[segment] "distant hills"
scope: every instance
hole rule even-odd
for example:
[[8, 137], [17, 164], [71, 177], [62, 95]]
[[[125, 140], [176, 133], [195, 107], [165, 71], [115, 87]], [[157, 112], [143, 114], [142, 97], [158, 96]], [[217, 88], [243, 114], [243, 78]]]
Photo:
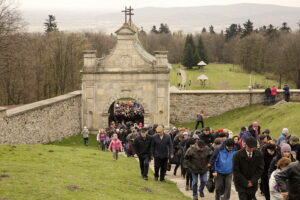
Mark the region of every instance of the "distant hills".
[[[208, 25], [213, 25], [216, 31], [218, 32], [233, 23], [241, 24], [250, 18], [256, 28], [265, 25], [273, 24], [275, 26], [281, 26], [282, 22], [287, 22], [290, 27], [294, 30], [299, 27], [298, 23], [300, 22], [300, 7], [291, 7], [262, 4], [232, 4], [234, 5], [187, 7], [162, 8], [156, 7], [147, 7], [134, 10], [133, 20], [136, 25], [144, 28], [145, 31], [149, 31], [153, 25], [159, 26], [160, 23], [167, 23], [172, 31], [182, 30], [185, 32], [200, 32], [204, 26], [208, 29]], [[28, 31], [43, 31], [43, 24], [48, 14], [55, 14], [60, 30], [73, 31], [80, 31], [84, 30], [93, 31], [97, 31], [101, 30], [108, 33], [114, 32], [116, 30], [121, 26], [124, 21], [123, 13], [117, 12], [103, 14], [97, 11], [57, 11], [50, 13], [34, 10], [22, 11], [23, 16], [28, 23]]]

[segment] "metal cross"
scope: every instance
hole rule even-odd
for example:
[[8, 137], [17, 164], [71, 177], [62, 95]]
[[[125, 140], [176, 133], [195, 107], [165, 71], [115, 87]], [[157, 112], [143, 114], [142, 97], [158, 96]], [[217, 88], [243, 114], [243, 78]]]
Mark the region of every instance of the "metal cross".
[[135, 14], [131, 12], [135, 9], [131, 8], [131, 5], [127, 10], [128, 14], [126, 15], [129, 15], [129, 22], [131, 25], [131, 16]]
[[120, 11], [125, 13], [125, 23], [127, 23], [127, 16], [128, 10], [126, 6], [125, 5], [125, 10]]

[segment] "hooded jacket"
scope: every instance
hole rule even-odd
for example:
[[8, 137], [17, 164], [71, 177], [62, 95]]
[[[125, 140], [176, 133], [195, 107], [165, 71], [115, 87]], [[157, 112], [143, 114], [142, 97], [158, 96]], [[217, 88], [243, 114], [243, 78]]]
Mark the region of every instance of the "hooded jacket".
[[206, 146], [205, 146], [203, 150], [199, 150], [197, 146], [195, 145], [196, 146], [191, 146], [187, 151], [185, 155], [186, 163], [187, 167], [191, 170], [192, 173], [198, 174], [202, 174], [207, 172], [208, 170], [208, 165], [212, 152], [210, 148]]

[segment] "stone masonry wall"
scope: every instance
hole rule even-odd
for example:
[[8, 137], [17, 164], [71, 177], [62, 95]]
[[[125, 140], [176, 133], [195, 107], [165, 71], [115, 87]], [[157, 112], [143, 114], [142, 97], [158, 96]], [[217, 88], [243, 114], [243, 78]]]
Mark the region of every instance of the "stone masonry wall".
[[[201, 109], [205, 110], [205, 116], [208, 117], [219, 115], [225, 112], [238, 108], [244, 107], [253, 104], [258, 104], [263, 102], [264, 96], [264, 90], [258, 90], [252, 91], [240, 90], [242, 91], [234, 90], [230, 91], [228, 90], [220, 91], [187, 91], [171, 92], [170, 97], [170, 122], [173, 123], [192, 122], [196, 120], [196, 115]], [[291, 101], [300, 101], [300, 90], [291, 90]], [[283, 91], [279, 90], [277, 101], [282, 100], [283, 96]]]
[[0, 144], [31, 144], [46, 143], [57, 140], [77, 134], [81, 129], [81, 91], [76, 91], [71, 93], [53, 98], [33, 103], [10, 109], [0, 108]]

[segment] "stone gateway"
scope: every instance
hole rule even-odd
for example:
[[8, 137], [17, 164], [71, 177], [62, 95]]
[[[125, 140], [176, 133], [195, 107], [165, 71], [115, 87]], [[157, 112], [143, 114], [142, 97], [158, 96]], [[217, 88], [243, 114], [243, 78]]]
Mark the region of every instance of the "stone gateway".
[[82, 72], [82, 126], [86, 126], [91, 130], [95, 130], [108, 127], [109, 109], [113, 102], [123, 98], [130, 98], [134, 99], [144, 107], [144, 124], [160, 124], [169, 125], [169, 72], [167, 55], [167, 51], [157, 51], [154, 56], [145, 51], [140, 42], [137, 35], [138, 29], [131, 21], [124, 23], [122, 27], [115, 32], [117, 36], [117, 43], [115, 47], [108, 56], [101, 58], [96, 58], [96, 51], [93, 50], [84, 52], [84, 64]]

